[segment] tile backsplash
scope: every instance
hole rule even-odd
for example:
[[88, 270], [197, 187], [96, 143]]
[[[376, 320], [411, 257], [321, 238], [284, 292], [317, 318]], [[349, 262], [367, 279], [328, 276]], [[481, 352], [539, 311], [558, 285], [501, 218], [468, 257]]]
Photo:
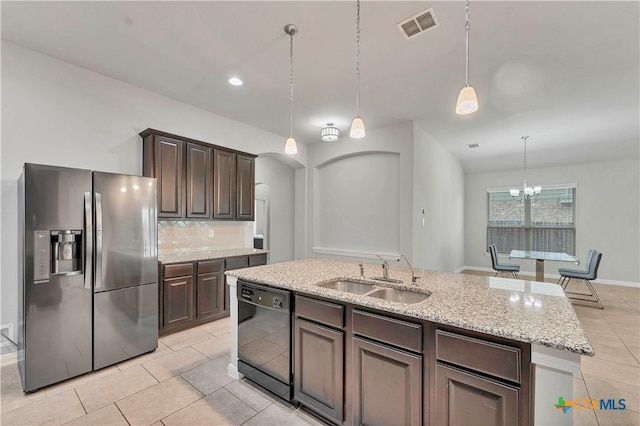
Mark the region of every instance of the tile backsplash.
[[[184, 221], [183, 221], [158, 221], [158, 252], [161, 254], [170, 254], [184, 252], [241, 248], [245, 247], [245, 224], [241, 222]], [[210, 238], [210, 231], [213, 231], [214, 237]]]

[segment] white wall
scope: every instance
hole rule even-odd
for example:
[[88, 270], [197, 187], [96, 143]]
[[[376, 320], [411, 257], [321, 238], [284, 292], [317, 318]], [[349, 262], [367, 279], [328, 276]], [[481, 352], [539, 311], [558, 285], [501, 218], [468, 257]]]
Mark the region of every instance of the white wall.
[[336, 159], [317, 168], [316, 197], [315, 246], [318, 247], [365, 252], [400, 254], [400, 241], [399, 158], [398, 153], [361, 153]]
[[[411, 259], [412, 241], [411, 212], [412, 208], [413, 166], [412, 152], [413, 138], [413, 128], [411, 123], [405, 123], [367, 132], [366, 139], [354, 140], [346, 136], [336, 142], [319, 143], [309, 146], [308, 160], [309, 164], [307, 180], [308, 218], [307, 239], [309, 256], [372, 261], [375, 253], [404, 254]], [[342, 215], [350, 220], [343, 223]]]
[[413, 253], [414, 267], [445, 271], [454, 271], [464, 266], [464, 172], [459, 161], [418, 124], [414, 124], [414, 166]]
[[[42, 163], [63, 166], [133, 174], [140, 174], [142, 169], [142, 143], [138, 133], [149, 127], [257, 154], [282, 152], [284, 138], [170, 99], [3, 41], [2, 46], [2, 132], [1, 159], [2, 197], [1, 218], [2, 222], [1, 323], [6, 324], [17, 320], [17, 179], [25, 162]], [[297, 161], [303, 166], [306, 162], [306, 147], [299, 143]]]
[[267, 157], [257, 157], [256, 162], [256, 184], [263, 184], [269, 186], [268, 197], [268, 247], [270, 251], [269, 258], [270, 263], [294, 260], [294, 192], [295, 178], [294, 169], [280, 160]]
[[[576, 202], [576, 257], [584, 260], [588, 250], [593, 247], [603, 253], [598, 278], [607, 281], [621, 281], [627, 283], [640, 283], [640, 190], [640, 162], [636, 158], [628, 160], [571, 165], [560, 167], [527, 169], [527, 180], [529, 184], [545, 185], [577, 183]], [[491, 268], [490, 258], [486, 254], [487, 188], [511, 188], [522, 184], [522, 170], [505, 172], [470, 174], [465, 177], [465, 262], [466, 266]], [[557, 267], [576, 267], [570, 264], [554, 262], [545, 262], [545, 274], [557, 275]], [[513, 261], [522, 265], [520, 270], [534, 274], [535, 269], [534, 261]]]

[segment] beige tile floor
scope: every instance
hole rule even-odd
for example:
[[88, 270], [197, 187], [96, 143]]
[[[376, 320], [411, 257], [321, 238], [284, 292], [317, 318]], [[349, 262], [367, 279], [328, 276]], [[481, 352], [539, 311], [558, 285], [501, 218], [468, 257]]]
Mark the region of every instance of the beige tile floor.
[[[236, 381], [226, 374], [229, 358], [229, 318], [162, 338], [156, 351], [105, 369], [57, 384], [30, 394], [23, 394], [16, 364], [4, 365], [0, 371], [0, 425], [154, 425], [319, 425], [324, 424], [307, 413], [275, 399], [245, 380]], [[575, 377], [576, 397], [627, 399], [626, 411], [580, 411], [575, 413], [575, 425], [640, 425], [640, 290], [626, 287], [595, 285], [605, 305], [605, 310], [576, 306], [576, 311], [596, 351], [596, 357], [582, 357], [582, 373]]]

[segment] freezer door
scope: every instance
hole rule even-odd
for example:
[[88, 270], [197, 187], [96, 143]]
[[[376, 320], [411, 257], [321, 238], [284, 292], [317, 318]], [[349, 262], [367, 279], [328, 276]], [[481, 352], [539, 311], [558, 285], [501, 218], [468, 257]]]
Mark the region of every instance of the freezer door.
[[[25, 391], [31, 391], [91, 371], [92, 365], [92, 290], [85, 287], [82, 246], [81, 240], [86, 236], [85, 193], [91, 193], [91, 171], [32, 164], [25, 164], [20, 191], [20, 227], [22, 250], [21, 290], [19, 300], [18, 361]], [[55, 247], [59, 244], [55, 235], [63, 230], [72, 231], [79, 237], [78, 246], [73, 251], [73, 256], [80, 256], [75, 265], [76, 271], [56, 274], [54, 266], [63, 255], [55, 256]]]
[[157, 227], [156, 182], [154, 178], [94, 172], [93, 177], [95, 216], [95, 267], [94, 292], [100, 292], [157, 282]]
[[141, 354], [155, 350], [158, 345], [158, 290], [157, 283], [94, 294], [94, 371], [117, 363]]

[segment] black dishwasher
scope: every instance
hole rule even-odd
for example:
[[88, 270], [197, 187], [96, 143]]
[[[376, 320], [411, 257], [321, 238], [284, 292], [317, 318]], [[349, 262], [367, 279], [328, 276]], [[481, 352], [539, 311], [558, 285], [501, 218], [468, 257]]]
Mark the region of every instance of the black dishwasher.
[[238, 281], [238, 371], [248, 378], [288, 401], [292, 400], [293, 395], [291, 355], [291, 299], [289, 291], [275, 289], [241, 281]]

